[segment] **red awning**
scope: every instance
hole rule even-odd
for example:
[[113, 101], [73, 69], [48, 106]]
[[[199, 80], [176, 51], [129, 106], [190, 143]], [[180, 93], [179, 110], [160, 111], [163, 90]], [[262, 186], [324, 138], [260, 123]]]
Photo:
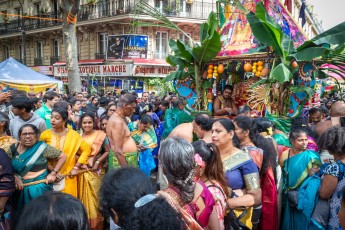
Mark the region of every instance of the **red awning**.
[[[85, 64], [83, 65], [92, 64], [101, 64], [105, 62], [105, 59], [96, 59], [94, 60], [80, 60], [79, 59], [78, 64], [82, 65]], [[66, 65], [66, 62], [55, 62], [57, 63], [53, 64], [54, 66], [59, 65]]]

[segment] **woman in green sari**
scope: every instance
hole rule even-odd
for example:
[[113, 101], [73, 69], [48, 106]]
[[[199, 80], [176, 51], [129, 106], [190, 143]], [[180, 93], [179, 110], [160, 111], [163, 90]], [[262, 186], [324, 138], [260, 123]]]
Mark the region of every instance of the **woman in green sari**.
[[283, 186], [283, 211], [281, 227], [282, 230], [303, 229], [313, 229], [314, 226], [311, 217], [315, 207], [319, 188], [321, 184], [321, 179], [315, 175], [320, 169], [321, 161], [318, 153], [312, 150], [307, 150], [308, 140], [307, 131], [300, 127], [299, 129], [291, 130], [289, 138], [292, 146], [292, 148], [283, 152], [279, 159], [279, 162], [283, 170], [283, 177], [284, 181]]
[[[52, 147], [41, 141], [38, 141], [39, 131], [36, 126], [29, 124], [24, 124], [19, 130], [19, 135], [20, 140], [19, 144], [15, 144], [11, 145], [7, 153], [12, 161], [12, 165], [15, 173], [15, 177], [16, 189], [19, 190], [18, 195], [18, 200], [17, 211], [19, 212], [22, 210], [23, 206], [30, 202], [31, 200], [40, 196], [45, 192], [53, 190], [51, 183], [53, 183], [57, 178], [58, 173], [62, 167], [66, 159], [66, 155], [60, 151]], [[47, 159], [56, 159], [57, 161], [55, 168], [48, 174], [48, 163]]]

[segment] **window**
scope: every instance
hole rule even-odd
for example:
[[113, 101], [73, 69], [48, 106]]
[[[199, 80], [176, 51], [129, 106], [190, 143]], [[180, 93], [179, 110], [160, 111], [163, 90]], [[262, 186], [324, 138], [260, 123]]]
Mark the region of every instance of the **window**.
[[42, 42], [37, 42], [36, 45], [36, 58], [42, 58], [43, 54], [43, 47]]
[[156, 32], [156, 47], [155, 58], [162, 59], [166, 58], [166, 57], [168, 53], [168, 33], [166, 32]]
[[18, 55], [20, 60], [22, 61], [23, 59], [23, 52], [22, 45], [21, 43], [18, 47]]
[[38, 3], [34, 4], [34, 5], [36, 12], [37, 16], [38, 15], [40, 11], [40, 5], [41, 4]]
[[60, 56], [59, 51], [59, 40], [55, 39], [54, 41], [53, 39], [53, 52], [52, 52], [54, 57], [59, 57]]
[[105, 33], [100, 33], [99, 36], [99, 53], [106, 53], [107, 51], [107, 34]]
[[5, 60], [9, 58], [10, 56], [10, 47], [8, 46], [4, 46], [4, 58]]
[[[179, 33], [179, 40], [185, 44], [191, 45], [190, 44], [190, 40], [185, 34], [181, 33]], [[190, 37], [191, 37], [191, 33], [185, 33]]]

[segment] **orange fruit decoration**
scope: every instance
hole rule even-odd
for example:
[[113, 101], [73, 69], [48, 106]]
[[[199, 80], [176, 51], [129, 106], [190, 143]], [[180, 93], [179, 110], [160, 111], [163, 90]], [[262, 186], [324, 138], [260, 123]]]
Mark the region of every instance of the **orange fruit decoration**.
[[213, 69], [214, 67], [211, 63], [208, 67], [209, 69]]
[[257, 71], [262, 71], [263, 67], [264, 66], [258, 66], [257, 69]]
[[261, 71], [261, 77], [266, 77], [269, 73], [269, 72], [268, 68], [263, 68]]
[[212, 69], [208, 69], [207, 72], [208, 74], [212, 74], [213, 72], [213, 70]]
[[218, 67], [218, 73], [221, 74], [224, 72], [224, 66], [221, 64], [219, 64]]
[[209, 79], [213, 77], [213, 74], [208, 74], [207, 76]]
[[244, 66], [245, 73], [246, 72], [251, 72], [252, 70], [252, 66], [248, 61]]
[[255, 74], [256, 77], [260, 77], [261, 76], [261, 72], [259, 71], [258, 70]]
[[291, 66], [293, 69], [298, 67], [298, 63], [296, 61], [292, 61], [294, 62], [291, 62]]
[[259, 66], [263, 66], [264, 63], [262, 61], [258, 61], [257, 64]]

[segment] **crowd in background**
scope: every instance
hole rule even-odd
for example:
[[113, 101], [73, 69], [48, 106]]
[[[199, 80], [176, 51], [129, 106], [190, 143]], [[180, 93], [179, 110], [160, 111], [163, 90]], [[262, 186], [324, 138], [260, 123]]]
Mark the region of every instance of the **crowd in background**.
[[[333, 229], [342, 229], [345, 215], [344, 192], [345, 154], [345, 103], [338, 100], [324, 101], [324, 105], [310, 109], [307, 118], [299, 117], [293, 119], [288, 133], [284, 133], [277, 122], [259, 116], [247, 106], [223, 111], [230, 116], [214, 118], [205, 113], [191, 114], [186, 108], [186, 100], [174, 94], [159, 97], [152, 93], [145, 92], [140, 96], [123, 90], [120, 95], [91, 95], [86, 91], [68, 95], [62, 95], [52, 91], [39, 95], [18, 90], [0, 93], [0, 229], [124, 229]], [[114, 143], [124, 140], [126, 129], [130, 134], [130, 138], [135, 142], [136, 150], [126, 154], [125, 161], [129, 167], [123, 167]], [[112, 125], [114, 118], [120, 118], [127, 126], [123, 129]], [[223, 112], [222, 99], [219, 103], [218, 114]], [[233, 88], [227, 87], [228, 92], [230, 96]]]

